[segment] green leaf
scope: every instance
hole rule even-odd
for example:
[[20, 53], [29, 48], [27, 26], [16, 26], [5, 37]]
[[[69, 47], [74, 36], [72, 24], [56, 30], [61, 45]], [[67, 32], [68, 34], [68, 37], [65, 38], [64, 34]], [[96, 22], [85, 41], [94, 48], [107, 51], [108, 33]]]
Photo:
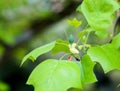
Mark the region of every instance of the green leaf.
[[35, 90], [36, 91], [68, 91], [66, 90], [72, 87], [76, 88], [80, 88], [82, 87], [81, 82], [80, 75], [80, 71], [79, 67], [76, 63], [71, 61], [63, 60], [62, 60], [49, 59], [45, 61], [40, 64], [34, 69], [29, 78], [27, 82], [27, 84], [32, 85], [34, 86]]
[[90, 57], [92, 60], [92, 61], [96, 61], [96, 62], [100, 63], [105, 73], [109, 72], [109, 71], [117, 69], [118, 70], [120, 70], [120, 50], [118, 50], [111, 44], [105, 44], [107, 45], [92, 47], [90, 48], [87, 53]]
[[120, 33], [116, 35], [113, 39], [111, 44], [117, 49], [119, 49], [120, 47]]
[[91, 61], [91, 60], [88, 55], [84, 55], [81, 62], [79, 63], [78, 61], [77, 63], [73, 61], [61, 60], [49, 59], [43, 62], [36, 67], [31, 74], [27, 82], [27, 84], [32, 85], [35, 87], [35, 91], [65, 91], [70, 88], [79, 88], [79, 90], [83, 86], [87, 84], [89, 84], [97, 81], [95, 76], [93, 70], [95, 63]]
[[32, 61], [36, 60], [37, 57], [52, 50], [54, 47], [56, 42], [51, 42], [53, 43], [50, 43], [35, 49], [28, 54], [24, 57], [21, 63], [21, 66], [27, 59], [31, 59]]
[[68, 24], [69, 24], [74, 27], [77, 28], [82, 24], [82, 21], [77, 20], [75, 17], [73, 20], [67, 20]]
[[119, 7], [118, 3], [114, 0], [83, 0], [82, 4], [81, 5], [81, 9], [80, 6], [77, 10], [83, 13], [89, 24], [95, 31], [100, 30], [105, 30], [110, 26], [111, 22], [111, 17], [114, 12], [118, 9], [119, 9]]
[[55, 46], [52, 50], [52, 54], [56, 54], [60, 52], [63, 52], [70, 53], [69, 46], [69, 42], [59, 39], [58, 41], [57, 39]]
[[94, 73], [93, 70], [95, 63], [96, 62], [92, 62], [88, 55], [84, 55], [82, 58], [81, 62], [80, 60], [80, 65], [81, 77], [82, 85], [89, 84], [97, 81]]

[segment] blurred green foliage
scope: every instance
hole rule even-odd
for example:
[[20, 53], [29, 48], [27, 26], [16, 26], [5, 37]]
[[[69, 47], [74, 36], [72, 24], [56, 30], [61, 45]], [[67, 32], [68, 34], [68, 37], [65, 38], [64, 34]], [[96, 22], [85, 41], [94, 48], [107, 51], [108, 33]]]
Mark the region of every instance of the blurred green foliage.
[[9, 85], [8, 85], [5, 83], [1, 81], [0, 82], [0, 91], [10, 91], [10, 89]]
[[22, 35], [23, 30], [29, 26], [30, 25], [30, 21], [31, 21], [36, 18], [40, 18], [43, 19], [51, 15], [49, 14], [52, 14], [52, 11], [50, 5], [50, 1], [48, 0], [43, 0], [45, 1], [39, 0], [19, 0], [21, 1], [16, 0], [12, 1], [14, 0], [5, 1], [7, 0], [1, 0], [0, 3], [0, 20], [1, 18], [0, 25], [0, 39], [7, 43], [8, 44], [13, 45], [17, 40], [16, 41], [17, 35], [18, 37], [21, 33]]

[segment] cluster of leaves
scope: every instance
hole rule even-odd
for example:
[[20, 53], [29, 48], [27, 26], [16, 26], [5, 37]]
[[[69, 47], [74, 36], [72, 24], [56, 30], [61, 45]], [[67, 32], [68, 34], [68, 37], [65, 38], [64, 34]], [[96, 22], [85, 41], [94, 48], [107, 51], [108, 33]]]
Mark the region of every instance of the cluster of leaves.
[[[82, 4], [76, 9], [81, 12], [82, 12], [88, 22], [87, 26], [83, 31], [79, 31], [78, 36], [79, 37], [77, 43], [74, 43], [74, 39], [72, 35], [70, 35], [69, 40], [70, 41], [60, 40], [60, 39], [53, 42], [45, 45], [36, 49], [35, 49], [24, 57], [21, 65], [28, 59], [32, 59], [30, 60], [35, 61], [37, 57], [41, 55], [50, 51], [54, 54], [61, 53], [59, 52], [64, 52], [65, 54], [59, 59], [48, 59], [39, 64], [33, 71], [30, 76], [27, 82], [27, 84], [32, 85], [35, 87], [35, 91], [65, 91], [69, 89], [70, 88], [77, 88], [81, 89], [84, 85], [96, 82], [97, 80], [93, 71], [94, 65], [98, 62], [102, 66], [105, 73], [115, 69], [120, 70], [120, 60], [118, 60], [120, 56], [120, 34], [119, 34], [114, 37], [113, 38], [111, 43], [108, 43], [101, 46], [97, 45], [98, 46], [91, 47], [91, 45], [87, 44], [87, 40], [90, 32], [92, 31], [97, 32], [101, 32], [96, 34], [103, 34], [107, 29], [110, 25], [112, 23], [111, 20], [113, 18], [113, 14], [119, 7], [118, 3], [113, 0], [83, 0]], [[73, 21], [68, 20], [68, 23], [74, 27], [76, 27], [76, 28], [80, 26], [82, 22], [77, 20], [76, 18], [72, 20]], [[64, 56], [68, 56], [68, 60], [63, 60]]]

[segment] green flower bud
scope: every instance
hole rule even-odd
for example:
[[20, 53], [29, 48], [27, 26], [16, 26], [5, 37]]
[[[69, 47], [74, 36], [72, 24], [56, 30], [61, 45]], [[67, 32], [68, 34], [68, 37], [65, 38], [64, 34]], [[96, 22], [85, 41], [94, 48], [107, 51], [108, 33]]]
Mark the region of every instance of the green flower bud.
[[72, 44], [74, 42], [74, 38], [72, 34], [69, 36], [69, 43]]

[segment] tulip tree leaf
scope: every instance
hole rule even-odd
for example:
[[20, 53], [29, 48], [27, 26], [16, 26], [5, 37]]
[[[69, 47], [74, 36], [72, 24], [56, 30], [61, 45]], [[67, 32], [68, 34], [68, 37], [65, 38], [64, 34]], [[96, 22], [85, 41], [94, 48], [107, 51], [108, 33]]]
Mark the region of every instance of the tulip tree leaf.
[[27, 82], [27, 84], [32, 85], [34, 86], [35, 90], [36, 91], [66, 91], [71, 88], [76, 88], [81, 89], [84, 85], [92, 83], [97, 81], [95, 76], [93, 70], [95, 63], [91, 61], [91, 60], [88, 55], [84, 55], [81, 62], [77, 62], [77, 63], [74, 61], [63, 60], [49, 59], [43, 62], [36, 67], [31, 74]]
[[80, 71], [79, 67], [76, 63], [72, 61], [62, 60], [49, 59], [41, 63], [34, 69], [29, 78], [27, 82], [27, 84], [32, 85], [33, 85], [35, 89], [34, 91], [68, 91], [66, 90], [72, 87], [77, 88], [81, 88], [82, 86], [80, 76]]
[[31, 59], [32, 61], [36, 60], [37, 57], [52, 50], [54, 47], [56, 42], [51, 42], [53, 43], [50, 43], [35, 49], [28, 54], [24, 57], [21, 63], [21, 66], [27, 59]]
[[57, 40], [55, 46], [52, 50], [52, 54], [56, 54], [60, 52], [63, 52], [70, 53], [69, 46], [69, 42], [62, 40], [58, 39], [60, 40]]
[[115, 0], [83, 0], [82, 4], [79, 6], [77, 10], [83, 13], [88, 22], [88, 23], [95, 31], [100, 30], [105, 30], [110, 26], [111, 22], [111, 18], [113, 13], [118, 9], [119, 9], [120, 6], [118, 4]]
[[118, 50], [111, 44], [106, 44], [102, 46], [91, 47], [88, 51], [87, 54], [89, 55], [92, 60], [92, 61], [96, 61], [96, 62], [100, 63], [105, 73], [109, 72], [109, 71], [117, 69], [120, 70], [120, 58], [119, 60], [120, 56], [120, 50]]

